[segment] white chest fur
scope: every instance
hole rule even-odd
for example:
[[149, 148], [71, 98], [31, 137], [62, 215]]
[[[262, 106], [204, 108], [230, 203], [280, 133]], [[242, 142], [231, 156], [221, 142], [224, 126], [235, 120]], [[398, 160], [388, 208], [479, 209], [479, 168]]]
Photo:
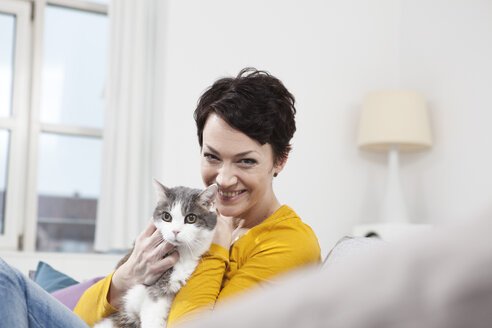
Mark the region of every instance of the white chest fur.
[[[143, 285], [138, 285], [129, 290], [125, 297], [124, 306], [125, 313], [134, 318], [140, 318], [142, 328], [162, 328], [166, 327], [168, 314], [176, 293], [185, 285], [188, 279], [194, 271], [201, 257], [196, 256], [185, 246], [178, 246], [177, 250], [180, 255], [178, 262], [174, 265], [172, 274], [169, 276], [168, 289], [163, 296], [156, 299], [150, 295], [147, 287]], [[208, 247], [205, 243], [204, 246], [205, 250], [201, 249], [193, 251], [199, 254], [203, 254]]]

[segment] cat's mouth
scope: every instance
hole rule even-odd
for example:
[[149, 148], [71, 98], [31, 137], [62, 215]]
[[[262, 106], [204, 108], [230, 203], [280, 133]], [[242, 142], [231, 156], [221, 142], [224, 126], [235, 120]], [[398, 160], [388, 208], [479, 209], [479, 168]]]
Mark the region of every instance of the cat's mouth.
[[219, 190], [218, 193], [219, 198], [222, 200], [232, 200], [237, 198], [247, 190], [233, 191], [227, 191]]
[[[179, 246], [181, 245], [181, 241], [178, 240], [177, 237], [172, 237], [174, 238], [168, 238], [166, 241], [166, 242], [175, 246]], [[166, 256], [173, 252], [174, 251], [176, 250], [171, 250]]]

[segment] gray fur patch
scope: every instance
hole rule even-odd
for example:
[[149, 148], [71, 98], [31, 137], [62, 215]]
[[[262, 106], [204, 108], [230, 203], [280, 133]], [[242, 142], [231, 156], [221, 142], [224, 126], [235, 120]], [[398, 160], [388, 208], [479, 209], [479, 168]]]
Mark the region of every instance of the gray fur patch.
[[123, 311], [117, 311], [106, 318], [111, 319], [115, 327], [122, 328], [139, 328], [141, 327], [141, 323], [139, 318], [131, 318]]
[[181, 204], [181, 212], [184, 217], [189, 214], [194, 214], [197, 216], [197, 220], [194, 224], [200, 227], [210, 230], [214, 229], [217, 221], [217, 214], [214, 212], [210, 212], [209, 209], [203, 207], [200, 203], [200, 195], [202, 190], [179, 186], [180, 187], [166, 188], [166, 199], [161, 198], [158, 203], [153, 215], [154, 220], [160, 220], [163, 213], [168, 212], [177, 204]]
[[154, 301], [161, 297], [164, 297], [167, 293], [168, 295], [169, 285], [169, 279], [173, 271], [173, 268], [170, 268], [159, 278], [157, 282], [152, 285], [148, 286], [147, 285], [147, 290]]

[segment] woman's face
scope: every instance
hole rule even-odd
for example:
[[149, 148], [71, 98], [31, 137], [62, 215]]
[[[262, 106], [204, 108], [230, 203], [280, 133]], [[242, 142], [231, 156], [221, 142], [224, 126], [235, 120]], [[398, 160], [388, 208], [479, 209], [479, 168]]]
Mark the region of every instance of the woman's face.
[[202, 178], [206, 186], [217, 183], [219, 187], [216, 206], [221, 215], [228, 217], [236, 217], [247, 220], [251, 217], [256, 216], [269, 211], [276, 199], [272, 189], [273, 174], [280, 171], [282, 166], [274, 167], [272, 147], [268, 143], [263, 145], [239, 131], [233, 128], [215, 114], [211, 114], [206, 121], [203, 132], [203, 140], [201, 166]]

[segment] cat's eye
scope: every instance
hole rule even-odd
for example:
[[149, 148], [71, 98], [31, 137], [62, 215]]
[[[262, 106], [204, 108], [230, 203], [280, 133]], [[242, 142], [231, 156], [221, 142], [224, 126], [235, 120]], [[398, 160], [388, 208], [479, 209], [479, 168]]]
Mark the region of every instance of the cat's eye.
[[194, 214], [188, 214], [185, 218], [185, 223], [192, 224], [196, 222], [197, 218], [198, 217]]
[[161, 216], [162, 220], [167, 222], [171, 222], [172, 220], [172, 216], [167, 212], [163, 212]]

